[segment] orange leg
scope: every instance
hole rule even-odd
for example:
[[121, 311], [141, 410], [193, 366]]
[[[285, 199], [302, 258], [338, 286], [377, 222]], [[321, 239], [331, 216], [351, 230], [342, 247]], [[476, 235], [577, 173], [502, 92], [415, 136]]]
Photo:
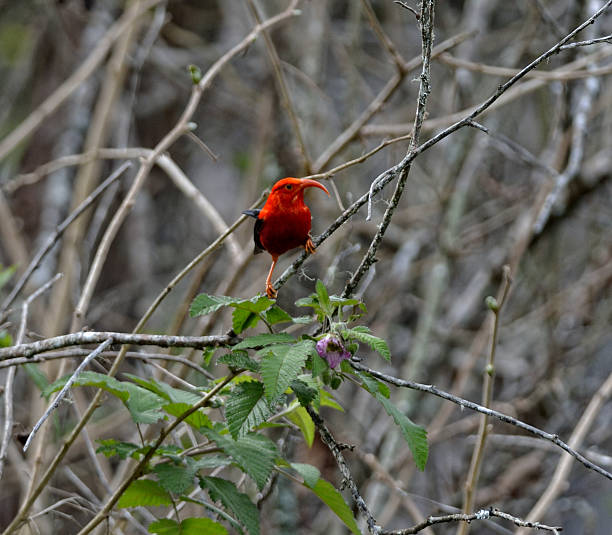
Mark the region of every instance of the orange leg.
[[272, 275], [279, 256], [272, 256], [272, 264], [266, 280], [266, 292], [267, 296], [271, 299], [275, 299], [277, 296], [277, 292], [274, 288], [271, 281]]
[[313, 254], [316, 252], [316, 248], [310, 236], [308, 236], [308, 238], [305, 245], [304, 244], [305, 249], [309, 254]]

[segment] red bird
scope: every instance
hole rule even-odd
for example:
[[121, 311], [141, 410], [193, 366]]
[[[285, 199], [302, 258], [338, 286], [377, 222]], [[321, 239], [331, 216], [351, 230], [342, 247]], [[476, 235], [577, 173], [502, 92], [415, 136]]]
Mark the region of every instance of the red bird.
[[304, 202], [304, 189], [308, 187], [316, 187], [323, 190], [329, 195], [328, 190], [321, 184], [314, 180], [288, 177], [280, 180], [274, 185], [262, 209], [244, 211], [243, 214], [256, 218], [254, 229], [255, 255], [266, 249], [272, 257], [272, 264], [266, 280], [266, 292], [269, 298], [276, 298], [277, 294], [271, 283], [272, 274], [279, 256], [292, 249], [303, 246], [310, 255], [316, 251], [310, 236], [311, 224], [311, 214], [309, 208]]

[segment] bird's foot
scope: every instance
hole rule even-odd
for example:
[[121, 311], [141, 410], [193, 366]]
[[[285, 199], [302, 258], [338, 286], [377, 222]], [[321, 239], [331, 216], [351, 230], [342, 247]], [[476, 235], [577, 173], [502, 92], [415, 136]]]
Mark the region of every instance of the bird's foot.
[[309, 236], [305, 245], [305, 249], [309, 254], [313, 254], [316, 252], [316, 248], [310, 237], [311, 236]]
[[266, 289], [266, 293], [269, 299], [276, 299], [277, 297], [277, 292], [272, 285], [273, 284], [267, 284]]

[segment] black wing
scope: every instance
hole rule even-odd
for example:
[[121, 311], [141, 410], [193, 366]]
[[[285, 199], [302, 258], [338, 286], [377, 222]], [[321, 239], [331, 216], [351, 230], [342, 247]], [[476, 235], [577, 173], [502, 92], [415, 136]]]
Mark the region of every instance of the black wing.
[[244, 214], [248, 216], [252, 217], [256, 219], [254, 227], [254, 241], [255, 245], [254, 254], [258, 254], [264, 251], [264, 248], [260, 240], [260, 233], [264, 223], [263, 219], [258, 218], [261, 211], [259, 208], [254, 210], [246, 210], [242, 212]]

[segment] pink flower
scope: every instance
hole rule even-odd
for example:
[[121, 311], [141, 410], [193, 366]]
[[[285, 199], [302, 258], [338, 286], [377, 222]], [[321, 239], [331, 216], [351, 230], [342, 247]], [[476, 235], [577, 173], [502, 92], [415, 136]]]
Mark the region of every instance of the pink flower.
[[352, 356], [349, 351], [345, 349], [339, 337], [332, 335], [327, 335], [316, 343], [316, 350], [320, 357], [325, 359], [331, 368], [335, 369], [342, 360], [348, 359]]

